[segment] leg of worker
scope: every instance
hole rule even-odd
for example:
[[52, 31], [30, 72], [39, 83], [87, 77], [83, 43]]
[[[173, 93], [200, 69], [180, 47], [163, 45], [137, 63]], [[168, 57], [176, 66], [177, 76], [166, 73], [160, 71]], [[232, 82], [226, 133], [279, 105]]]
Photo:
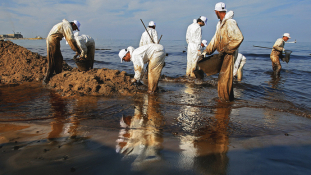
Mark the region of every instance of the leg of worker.
[[54, 59], [55, 59], [55, 73], [58, 74], [62, 72], [63, 62], [63, 57], [61, 53], [60, 46], [60, 42], [61, 41], [57, 42], [56, 47], [56, 51]]
[[232, 83], [233, 85], [233, 56], [231, 55], [225, 55], [221, 69], [219, 74], [218, 83], [218, 95], [221, 101], [233, 101], [234, 99], [233, 88]]
[[246, 62], [245, 60], [242, 60], [240, 64], [239, 68], [237, 72], [237, 80], [240, 81], [242, 80], [243, 72], [243, 68]]
[[149, 61], [148, 74], [148, 92], [150, 93], [155, 92], [158, 86], [158, 82], [161, 74], [161, 72], [164, 66], [165, 56], [165, 52], [158, 52], [156, 53], [155, 53], [153, 58]]
[[197, 68], [197, 62], [199, 58], [200, 57], [196, 54], [197, 55], [193, 55], [193, 57], [191, 67], [191, 73], [190, 77], [195, 78], [197, 77], [195, 75], [194, 72]]
[[192, 63], [192, 57], [191, 50], [188, 46], [187, 53], [187, 66], [186, 73], [186, 77], [190, 77], [191, 73]]
[[271, 56], [270, 56], [272, 63], [272, 67], [275, 75], [279, 75], [281, 69], [281, 65], [279, 59], [279, 57], [274, 55], [273, 55]]
[[54, 72], [54, 60], [55, 50], [55, 46], [54, 44], [50, 42], [50, 38], [48, 38], [47, 41], [47, 60], [48, 64], [47, 67], [46, 74], [43, 80], [43, 83], [47, 84], [49, 82], [50, 78]]
[[90, 46], [88, 48], [87, 58], [91, 60], [91, 63], [90, 68], [93, 69], [94, 62], [95, 52], [95, 43]]

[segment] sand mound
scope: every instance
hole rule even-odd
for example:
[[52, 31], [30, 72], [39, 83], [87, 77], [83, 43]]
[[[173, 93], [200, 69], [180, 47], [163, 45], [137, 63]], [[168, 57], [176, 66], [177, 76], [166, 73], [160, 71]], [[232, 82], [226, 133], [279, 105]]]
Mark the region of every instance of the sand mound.
[[[116, 70], [105, 69], [95, 69], [85, 72], [81, 72], [76, 68], [72, 68], [64, 62], [63, 65], [63, 72], [52, 77], [48, 85], [53, 88], [54, 88], [64, 96], [81, 95], [120, 95], [118, 94], [127, 95], [136, 92], [136, 86], [130, 84], [131, 77], [125, 74], [127, 73]], [[46, 72], [47, 62], [47, 58], [39, 55], [39, 54], [32, 52], [10, 41], [0, 41], [0, 84], [19, 84], [25, 82], [38, 81], [42, 81]]]
[[[47, 61], [46, 57], [41, 56], [37, 53], [32, 52], [27, 49], [16, 44], [10, 41], [0, 41], [0, 82], [3, 84], [19, 84], [23, 82], [40, 81], [44, 78], [45, 70], [46, 72]], [[64, 66], [63, 70], [68, 70], [73, 69], [64, 62]]]
[[71, 71], [65, 71], [52, 77], [48, 85], [54, 88], [64, 96], [81, 95], [105, 95], [105, 96], [121, 94], [124, 95], [128, 95], [134, 93], [137, 89], [135, 85], [131, 85], [130, 81], [131, 77], [127, 75], [125, 71], [120, 72], [119, 70], [113, 70], [104, 68], [100, 69], [93, 69], [86, 72], [80, 72], [76, 67]]

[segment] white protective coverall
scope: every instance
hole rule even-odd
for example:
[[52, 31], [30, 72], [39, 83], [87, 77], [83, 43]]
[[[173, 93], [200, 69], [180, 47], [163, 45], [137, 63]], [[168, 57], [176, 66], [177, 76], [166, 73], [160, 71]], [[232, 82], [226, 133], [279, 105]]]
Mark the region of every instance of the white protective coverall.
[[186, 41], [188, 45], [187, 52], [187, 63], [186, 76], [195, 78], [195, 75], [193, 71], [195, 70], [197, 66], [197, 62], [199, 58], [199, 57], [198, 53], [201, 47], [202, 34], [200, 25], [198, 24], [196, 20], [195, 21], [194, 19], [192, 24], [188, 26], [186, 36]]
[[47, 54], [48, 66], [44, 80], [43, 79], [44, 83], [48, 83], [51, 77], [55, 70], [56, 75], [57, 74], [61, 72], [62, 72], [62, 68], [63, 58], [60, 49], [60, 42], [64, 36], [73, 51], [79, 51], [78, 47], [74, 38], [73, 31], [71, 24], [65, 19], [63, 19], [63, 21], [53, 26], [53, 27], [49, 33], [46, 40], [47, 46]]
[[77, 31], [74, 35], [75, 39], [80, 50], [81, 51], [80, 58], [86, 58], [87, 60], [91, 60], [91, 64], [90, 66], [91, 70], [93, 68], [95, 53], [95, 42], [93, 38], [87, 35], [80, 35], [80, 37], [78, 32]]
[[282, 57], [282, 51], [284, 51], [285, 41], [284, 42], [283, 38], [279, 38], [279, 40], [278, 38], [273, 46], [270, 56], [271, 62], [272, 60], [272, 66], [273, 70], [277, 76], [278, 73], [279, 75], [280, 69], [281, 71], [280, 57], [281, 55]]
[[138, 48], [134, 50], [135, 49], [131, 46], [127, 48], [129, 50], [131, 57], [131, 61], [133, 62], [135, 74], [134, 78], [138, 81], [142, 78], [142, 72], [145, 64], [149, 62], [148, 69], [148, 92], [152, 92], [156, 91], [161, 73], [162, 70], [164, 66], [166, 53], [165, 54], [165, 50], [163, 46], [159, 44], [149, 44]]
[[158, 37], [157, 32], [156, 30], [152, 28], [148, 28], [148, 30], [147, 28], [148, 32], [147, 34], [147, 31], [144, 32], [143, 33], [141, 37], [140, 44], [139, 42], [139, 47], [149, 44], [152, 44], [153, 43], [149, 36], [148, 33], [150, 34], [150, 35], [155, 43], [156, 44], [158, 44]]
[[237, 76], [237, 79], [240, 81], [242, 79], [243, 73], [243, 66], [245, 65], [246, 61], [246, 57], [240, 53], [238, 53], [238, 55], [234, 65], [233, 76]]
[[209, 44], [206, 48], [204, 52], [208, 54], [212, 54], [216, 49], [221, 54], [219, 54], [223, 61], [219, 74], [218, 83], [218, 95], [221, 101], [230, 101], [234, 100], [233, 88], [232, 83], [233, 85], [233, 71], [234, 61], [238, 53], [238, 49], [244, 38], [235, 20], [232, 18], [234, 14], [232, 10], [226, 13], [226, 14], [223, 20], [218, 22], [215, 34]]

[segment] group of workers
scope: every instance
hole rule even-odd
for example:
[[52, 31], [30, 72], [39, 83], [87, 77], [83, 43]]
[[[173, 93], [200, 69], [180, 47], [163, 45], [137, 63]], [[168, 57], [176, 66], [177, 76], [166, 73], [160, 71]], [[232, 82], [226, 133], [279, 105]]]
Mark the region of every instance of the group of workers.
[[[232, 101], [234, 98], [232, 83], [235, 75], [239, 81], [242, 77], [242, 72], [246, 59], [242, 54], [238, 53], [238, 49], [244, 38], [236, 22], [233, 18], [233, 11], [227, 12], [225, 3], [220, 2], [215, 5], [215, 13], [219, 21], [217, 25], [215, 34], [208, 45], [206, 40], [202, 40], [202, 34], [201, 27], [206, 25], [207, 19], [205, 16], [201, 16], [197, 19], [193, 20], [192, 24], [188, 26], [186, 34], [186, 40], [188, 44], [187, 53], [187, 63], [186, 76], [190, 78], [196, 78], [194, 71], [199, 70], [198, 63], [200, 57], [213, 54], [216, 49], [219, 52], [218, 57], [222, 61], [219, 69], [218, 88], [218, 95], [221, 101]], [[122, 49], [119, 53], [120, 61], [133, 62], [135, 74], [131, 81], [133, 84], [138, 82], [144, 77], [144, 65], [148, 63], [146, 69], [148, 77], [148, 92], [152, 93], [156, 91], [158, 86], [158, 82], [165, 63], [166, 52], [164, 47], [158, 43], [158, 36], [156, 30], [156, 22], [150, 21], [148, 27], [141, 37], [139, 47], [135, 50], [131, 45], [126, 49]], [[60, 49], [60, 42], [64, 36], [72, 50], [76, 51], [75, 59], [91, 60], [91, 69], [93, 68], [95, 47], [95, 43], [94, 39], [87, 35], [79, 35], [78, 31], [75, 35], [72, 31], [79, 30], [80, 24], [77, 20], [70, 22], [65, 19], [63, 21], [55, 25], [51, 30], [46, 40], [47, 44], [47, 52], [48, 66], [46, 74], [44, 78], [43, 83], [47, 84], [55, 70], [56, 75], [62, 71], [63, 58]], [[274, 46], [271, 54], [271, 58], [274, 70], [278, 71], [281, 67], [278, 57], [284, 49], [284, 42], [291, 38], [285, 33], [282, 39], [278, 39]], [[205, 47], [203, 53], [201, 50]]]

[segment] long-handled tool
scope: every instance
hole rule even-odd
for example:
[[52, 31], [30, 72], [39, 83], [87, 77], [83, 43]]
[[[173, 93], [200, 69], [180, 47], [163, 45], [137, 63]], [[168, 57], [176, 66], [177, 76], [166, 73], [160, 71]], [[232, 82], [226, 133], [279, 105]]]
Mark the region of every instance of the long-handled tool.
[[257, 47], [261, 48], [272, 49], [272, 48], [267, 47], [257, 46], [253, 45], [253, 47]]

